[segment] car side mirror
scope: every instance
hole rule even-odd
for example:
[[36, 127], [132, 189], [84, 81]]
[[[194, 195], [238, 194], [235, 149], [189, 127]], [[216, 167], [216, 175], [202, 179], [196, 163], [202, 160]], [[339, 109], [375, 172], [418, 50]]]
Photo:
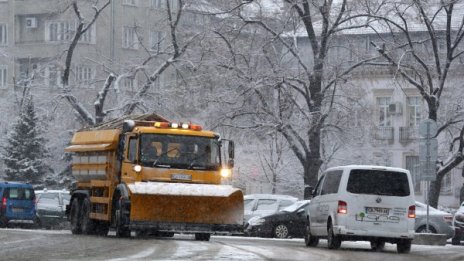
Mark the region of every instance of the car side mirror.
[[312, 199], [314, 196], [314, 187], [310, 186], [306, 186], [304, 189], [304, 198], [305, 200]]

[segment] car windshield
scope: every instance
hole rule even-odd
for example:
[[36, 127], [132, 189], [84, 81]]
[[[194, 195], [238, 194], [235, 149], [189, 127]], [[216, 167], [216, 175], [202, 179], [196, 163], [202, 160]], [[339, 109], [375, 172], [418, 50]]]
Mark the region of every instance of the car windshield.
[[216, 138], [189, 136], [171, 135], [149, 134], [141, 134], [140, 149], [140, 160], [142, 165], [150, 167], [154, 166], [163, 167], [168, 167], [186, 169], [193, 169], [216, 170], [220, 168], [219, 142]]
[[298, 201], [291, 205], [281, 210], [281, 211], [286, 212], [293, 212], [297, 210], [302, 207], [308, 203], [307, 201]]
[[403, 172], [363, 169], [355, 169], [351, 171], [348, 181], [347, 188], [348, 192], [356, 194], [370, 194], [375, 195], [398, 196], [402, 197], [411, 195], [410, 194], [409, 184], [407, 174]]

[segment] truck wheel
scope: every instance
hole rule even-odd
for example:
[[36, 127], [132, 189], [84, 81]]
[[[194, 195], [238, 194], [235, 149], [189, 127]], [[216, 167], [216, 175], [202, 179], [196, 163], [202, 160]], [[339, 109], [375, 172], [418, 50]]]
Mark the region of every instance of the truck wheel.
[[129, 237], [131, 236], [131, 232], [129, 228], [123, 224], [123, 214], [121, 209], [121, 205], [119, 201], [115, 203], [117, 204], [116, 205], [115, 215], [116, 221], [116, 236], [119, 237]]
[[454, 236], [451, 241], [452, 245], [460, 245], [460, 237], [458, 237]]
[[71, 230], [72, 234], [80, 234], [82, 233], [80, 216], [80, 205], [79, 200], [78, 198], [74, 198], [72, 201], [71, 205], [70, 214], [70, 222]]
[[90, 206], [90, 201], [87, 197], [83, 200], [81, 208], [81, 227], [82, 233], [87, 235], [91, 235], [95, 234], [95, 225], [94, 221], [90, 218], [91, 207]]
[[331, 249], [336, 249], [340, 248], [341, 244], [341, 241], [339, 237], [334, 234], [333, 227], [332, 223], [329, 220], [328, 233], [328, 239], [327, 237], [328, 244], [328, 248]]
[[319, 242], [319, 238], [312, 235], [310, 230], [310, 226], [309, 222], [307, 222], [305, 228], [305, 233], [304, 237], [305, 241], [305, 245], [308, 247], [315, 247], [317, 246]]
[[397, 242], [397, 252], [400, 253], [409, 253], [411, 249], [411, 242], [413, 240], [402, 239]]
[[210, 234], [208, 233], [195, 233], [195, 240], [200, 241], [209, 241], [210, 239]]

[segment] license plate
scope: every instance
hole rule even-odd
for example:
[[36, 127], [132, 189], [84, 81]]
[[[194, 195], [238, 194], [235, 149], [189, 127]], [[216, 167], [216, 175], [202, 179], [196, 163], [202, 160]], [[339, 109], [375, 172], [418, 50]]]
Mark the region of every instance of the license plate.
[[24, 210], [21, 208], [12, 208], [12, 212], [15, 213], [21, 212]]
[[172, 174], [171, 177], [172, 180], [188, 180], [188, 181], [192, 180], [192, 179], [191, 175], [187, 174]]
[[388, 215], [390, 209], [388, 208], [371, 207], [365, 207], [367, 215], [368, 214], [381, 214]]

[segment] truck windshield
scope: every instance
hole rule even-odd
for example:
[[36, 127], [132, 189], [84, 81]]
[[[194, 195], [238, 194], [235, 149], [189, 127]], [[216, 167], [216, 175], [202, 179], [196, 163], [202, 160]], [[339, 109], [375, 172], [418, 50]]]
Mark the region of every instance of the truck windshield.
[[213, 138], [193, 136], [170, 135], [158, 134], [142, 134], [140, 137], [140, 159], [141, 165], [151, 167], [163, 167], [187, 169], [193, 169], [216, 170], [220, 168], [220, 161], [219, 144], [217, 139]]

